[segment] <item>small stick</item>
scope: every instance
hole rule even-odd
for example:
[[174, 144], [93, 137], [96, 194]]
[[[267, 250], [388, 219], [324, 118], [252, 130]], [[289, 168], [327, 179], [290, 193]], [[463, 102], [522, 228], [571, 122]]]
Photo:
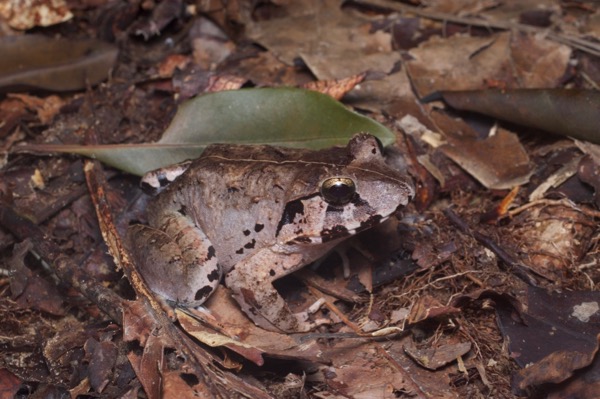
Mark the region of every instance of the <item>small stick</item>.
[[460, 231], [473, 237], [478, 242], [496, 254], [501, 259], [504, 264], [508, 265], [510, 269], [512, 269], [515, 275], [529, 285], [537, 287], [539, 284], [537, 280], [531, 275], [532, 273], [544, 278], [550, 280], [545, 276], [518, 261], [511, 255], [502, 248], [495, 241], [479, 232], [470, 228], [458, 215], [449, 208], [443, 211], [446, 216]]

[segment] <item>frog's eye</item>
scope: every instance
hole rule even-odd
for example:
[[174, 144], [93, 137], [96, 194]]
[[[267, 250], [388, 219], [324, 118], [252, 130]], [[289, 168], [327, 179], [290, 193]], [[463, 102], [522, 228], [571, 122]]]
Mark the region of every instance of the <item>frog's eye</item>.
[[347, 177], [332, 177], [323, 181], [320, 188], [321, 194], [325, 201], [333, 205], [344, 205], [350, 202], [354, 198], [356, 191], [356, 186], [353, 180]]

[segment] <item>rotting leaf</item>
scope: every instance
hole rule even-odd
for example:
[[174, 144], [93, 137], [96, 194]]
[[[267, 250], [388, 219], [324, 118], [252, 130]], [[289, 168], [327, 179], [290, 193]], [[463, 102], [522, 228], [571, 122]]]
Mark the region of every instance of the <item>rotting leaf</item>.
[[366, 73], [360, 73], [341, 79], [312, 81], [303, 85], [303, 88], [320, 92], [321, 93], [326, 94], [337, 100], [339, 100], [358, 85], [365, 80]]
[[496, 118], [561, 135], [568, 136], [600, 144], [600, 134], [597, 129], [600, 124], [600, 92], [591, 90], [547, 89], [516, 89], [514, 90], [483, 90], [461, 91], [443, 91], [434, 93], [423, 98], [423, 102], [442, 100], [452, 107], [457, 109], [481, 113]]
[[443, 305], [443, 304], [433, 297], [428, 295], [424, 295], [417, 300], [412, 307], [408, 319], [408, 324], [415, 324], [426, 320], [430, 320], [436, 318], [447, 318], [460, 313], [460, 309], [450, 306]]
[[[541, 360], [520, 371], [515, 379], [516, 387], [522, 390], [533, 386], [551, 383], [559, 383], [563, 382], [572, 376], [576, 370], [585, 368], [591, 364], [597, 352], [598, 348], [596, 347], [593, 352], [589, 353], [574, 351], [557, 351], [552, 353]], [[588, 396], [575, 395], [570, 397], [579, 397], [583, 398]]]
[[110, 70], [116, 61], [118, 50], [114, 45], [94, 39], [74, 39], [51, 38], [39, 35], [24, 35], [0, 38], [0, 92], [11, 92], [32, 89], [41, 89], [51, 91], [67, 91], [84, 89], [89, 85], [94, 85], [106, 79]]
[[414, 341], [408, 341], [404, 348], [406, 354], [421, 366], [429, 370], [435, 371], [455, 361], [459, 357], [463, 356], [471, 350], [471, 342], [462, 342], [442, 344], [438, 343], [432, 344], [432, 347], [427, 346], [422, 348], [418, 347]]
[[[519, 389], [535, 386], [552, 382], [557, 383], [571, 378], [584, 378], [589, 382], [592, 375], [598, 376], [598, 361], [591, 367], [587, 367], [593, 360], [598, 348], [598, 331], [600, 331], [600, 314], [599, 310], [600, 293], [592, 291], [566, 292], [549, 294], [544, 289], [529, 287], [527, 295], [527, 312], [517, 311], [510, 306], [501, 306], [497, 308], [499, 322], [503, 335], [508, 337], [509, 347], [511, 355], [520, 366], [533, 365], [522, 370], [515, 382]], [[564, 387], [556, 386], [557, 392]]]
[[600, 292], [566, 292], [548, 294], [544, 289], [529, 287], [527, 295], [527, 313], [519, 313], [523, 322], [516, 321], [512, 314], [513, 310], [505, 307], [497, 308], [502, 332], [510, 337], [510, 349], [514, 356], [517, 363], [521, 366], [537, 361], [551, 353], [558, 350], [565, 350], [587, 352], [594, 350], [597, 344], [596, 336], [600, 328], [600, 312], [596, 309], [587, 317], [580, 316], [580, 306], [590, 303], [600, 304]]
[[115, 365], [117, 364], [118, 348], [116, 344], [110, 341], [98, 341], [90, 336], [84, 346], [86, 353], [87, 360], [89, 361], [89, 376], [90, 384], [94, 391], [101, 393], [110, 381], [110, 376]]
[[386, 342], [384, 346], [381, 342], [367, 342], [361, 343], [354, 340], [331, 340], [330, 347], [324, 350], [321, 356], [325, 364], [321, 365], [315, 374], [332, 391], [339, 395], [335, 397], [370, 398], [380, 398], [391, 399], [400, 397], [421, 398], [459, 398], [456, 393], [448, 389], [449, 382], [448, 370], [456, 370], [455, 365], [451, 364], [446, 367], [444, 372], [433, 373], [423, 368], [415, 366], [414, 362], [405, 352], [404, 347], [412, 338], [409, 334]]
[[65, 314], [62, 298], [57, 288], [46, 280], [36, 274], [25, 265], [25, 256], [33, 247], [31, 241], [27, 240], [20, 243], [15, 244], [12, 258], [9, 263], [9, 280], [12, 299], [24, 309], [37, 309], [56, 316], [60, 316]]
[[578, 166], [577, 174], [580, 180], [585, 183], [593, 187], [594, 191], [594, 197], [596, 206], [600, 208], [600, 166], [595, 162], [593, 157], [589, 155], [585, 155], [581, 160]]
[[368, 132], [378, 137], [384, 146], [393, 143], [396, 136], [382, 124], [348, 109], [342, 104], [328, 96], [314, 91], [292, 88], [257, 88], [206, 94], [183, 103], [161, 139], [154, 144], [75, 146], [61, 145], [29, 145], [18, 148], [23, 151], [68, 152], [96, 158], [112, 166], [133, 174], [141, 175], [150, 170], [198, 157], [206, 146], [212, 143], [267, 144], [291, 147], [324, 148], [335, 145], [345, 145], [356, 132]]
[[192, 317], [184, 312], [180, 309], [176, 309], [178, 321], [184, 330], [189, 334], [201, 342], [212, 347], [224, 346], [237, 353], [259, 366], [265, 365], [261, 350], [252, 346], [231, 338], [218, 332], [209, 329]]

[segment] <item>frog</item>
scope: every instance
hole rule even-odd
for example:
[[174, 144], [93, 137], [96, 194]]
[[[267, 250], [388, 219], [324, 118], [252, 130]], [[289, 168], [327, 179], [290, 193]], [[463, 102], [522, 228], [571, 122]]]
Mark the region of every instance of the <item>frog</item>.
[[414, 188], [408, 176], [386, 165], [381, 144], [376, 137], [368, 133], [360, 133], [353, 136], [345, 147], [334, 147], [318, 150], [264, 145], [210, 144], [198, 158], [188, 163], [161, 192], [152, 199], [147, 207], [147, 224], [134, 224], [129, 227], [127, 237], [133, 256], [149, 288], [173, 306], [196, 307], [203, 304], [222, 280], [241, 309], [256, 325], [266, 330], [291, 333], [311, 331], [328, 319], [311, 320], [309, 312], [292, 312], [283, 298], [275, 288], [273, 282], [300, 269], [325, 255], [341, 242], [384, 221], [407, 205], [414, 196]]

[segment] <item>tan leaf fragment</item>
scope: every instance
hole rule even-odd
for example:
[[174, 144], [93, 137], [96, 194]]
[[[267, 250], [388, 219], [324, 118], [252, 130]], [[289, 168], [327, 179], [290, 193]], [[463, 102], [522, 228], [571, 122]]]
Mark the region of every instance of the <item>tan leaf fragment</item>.
[[0, 17], [6, 20], [12, 28], [20, 30], [26, 30], [38, 26], [45, 27], [61, 23], [70, 20], [73, 16], [65, 0], [9, 0], [0, 3]]

